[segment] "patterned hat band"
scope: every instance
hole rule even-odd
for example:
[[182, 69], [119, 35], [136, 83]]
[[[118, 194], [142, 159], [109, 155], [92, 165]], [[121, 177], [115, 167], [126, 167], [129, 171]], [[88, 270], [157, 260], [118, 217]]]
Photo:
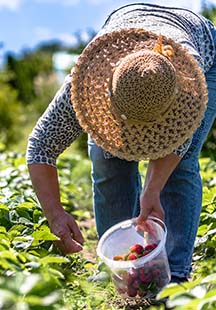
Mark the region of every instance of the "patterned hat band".
[[176, 71], [170, 60], [166, 57], [157, 52], [146, 50], [142, 50], [128, 55], [118, 62], [110, 79], [109, 88], [109, 94], [113, 112], [124, 120], [133, 123], [146, 123], [158, 120], [164, 118], [170, 109], [176, 95], [177, 90], [176, 81]]

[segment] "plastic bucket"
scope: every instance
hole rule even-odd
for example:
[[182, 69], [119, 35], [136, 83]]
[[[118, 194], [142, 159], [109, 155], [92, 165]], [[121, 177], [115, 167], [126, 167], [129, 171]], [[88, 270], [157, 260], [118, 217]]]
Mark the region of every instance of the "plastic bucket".
[[[118, 292], [125, 297], [148, 297], [155, 296], [170, 280], [170, 271], [165, 246], [167, 231], [165, 224], [160, 219], [152, 217], [149, 217], [143, 230], [138, 230], [134, 220], [126, 220], [115, 225], [106, 231], [99, 241], [97, 249], [97, 254], [110, 270], [113, 282]], [[115, 256], [123, 255], [129, 251], [130, 247], [135, 244], [139, 244], [145, 247], [151, 244], [158, 244], [149, 254], [134, 260], [114, 260]]]

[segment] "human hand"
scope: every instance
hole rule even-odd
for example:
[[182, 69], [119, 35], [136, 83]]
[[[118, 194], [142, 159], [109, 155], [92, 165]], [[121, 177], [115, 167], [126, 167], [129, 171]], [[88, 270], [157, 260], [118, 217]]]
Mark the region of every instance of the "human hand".
[[81, 251], [82, 250], [82, 246], [81, 246], [84, 242], [84, 240], [81, 232], [76, 222], [72, 216], [63, 210], [61, 213], [55, 214], [55, 216], [49, 222], [50, 229], [53, 234], [54, 234], [61, 239], [59, 240], [54, 242], [61, 251], [65, 254], [69, 254]]
[[160, 192], [158, 191], [153, 191], [147, 188], [142, 191], [140, 198], [140, 209], [141, 207], [140, 213], [137, 219], [136, 220], [137, 224], [140, 225], [144, 224], [148, 217], [151, 216], [156, 217], [162, 220], [163, 222], [164, 218], [164, 211], [161, 205], [160, 200]]

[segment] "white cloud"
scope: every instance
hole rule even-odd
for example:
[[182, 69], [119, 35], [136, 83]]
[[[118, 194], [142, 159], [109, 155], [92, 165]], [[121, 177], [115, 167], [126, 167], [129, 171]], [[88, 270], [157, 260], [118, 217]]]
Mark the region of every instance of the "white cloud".
[[80, 33], [80, 37], [82, 41], [87, 42], [90, 40], [90, 36], [89, 32], [88, 32], [84, 30]]
[[55, 39], [59, 40], [63, 43], [70, 46], [72, 46], [77, 45], [79, 37], [82, 41], [87, 42], [88, 42], [90, 38], [88, 32], [86, 31], [85, 30], [79, 33], [79, 36], [77, 35], [66, 32], [61, 32], [57, 33], [53, 31], [53, 30], [46, 27], [39, 26], [34, 29], [34, 36], [38, 42], [43, 41], [55, 40]]
[[21, 0], [0, 0], [0, 10], [3, 9], [7, 9], [15, 11], [16, 10], [19, 8], [23, 1]]
[[60, 40], [67, 45], [72, 45], [72, 46], [77, 44], [78, 42], [77, 38], [75, 38], [77, 37], [68, 33], [60, 33], [59, 35], [58, 33], [56, 38]]
[[85, 31], [79, 32], [79, 35], [77, 35], [69, 33], [58, 33], [54, 35], [53, 34], [53, 38], [58, 39], [64, 43], [64, 44], [72, 46], [77, 44], [80, 39], [84, 42], [88, 42], [90, 40], [90, 36], [88, 32], [84, 30]]

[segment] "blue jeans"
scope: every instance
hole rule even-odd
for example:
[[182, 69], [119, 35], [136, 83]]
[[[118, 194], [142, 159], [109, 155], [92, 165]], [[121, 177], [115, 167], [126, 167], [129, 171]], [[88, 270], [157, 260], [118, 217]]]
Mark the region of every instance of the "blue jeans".
[[[172, 275], [183, 277], [188, 277], [191, 271], [191, 264], [194, 244], [199, 223], [202, 201], [202, 183], [199, 171], [199, 154], [216, 116], [216, 56], [215, 61], [212, 67], [206, 74], [209, 95], [208, 106], [203, 120], [200, 126], [195, 133], [189, 149], [170, 177], [161, 194], [161, 202], [165, 212], [165, 222], [167, 226], [168, 233], [166, 247], [171, 271]], [[105, 159], [103, 150], [99, 147], [89, 138], [89, 155], [92, 161], [93, 198], [97, 232], [100, 237], [111, 226], [123, 220], [138, 216], [140, 211], [139, 202], [139, 197], [141, 189], [141, 180], [138, 169], [138, 162], [122, 160], [115, 157]], [[216, 31], [212, 29], [216, 45]]]

